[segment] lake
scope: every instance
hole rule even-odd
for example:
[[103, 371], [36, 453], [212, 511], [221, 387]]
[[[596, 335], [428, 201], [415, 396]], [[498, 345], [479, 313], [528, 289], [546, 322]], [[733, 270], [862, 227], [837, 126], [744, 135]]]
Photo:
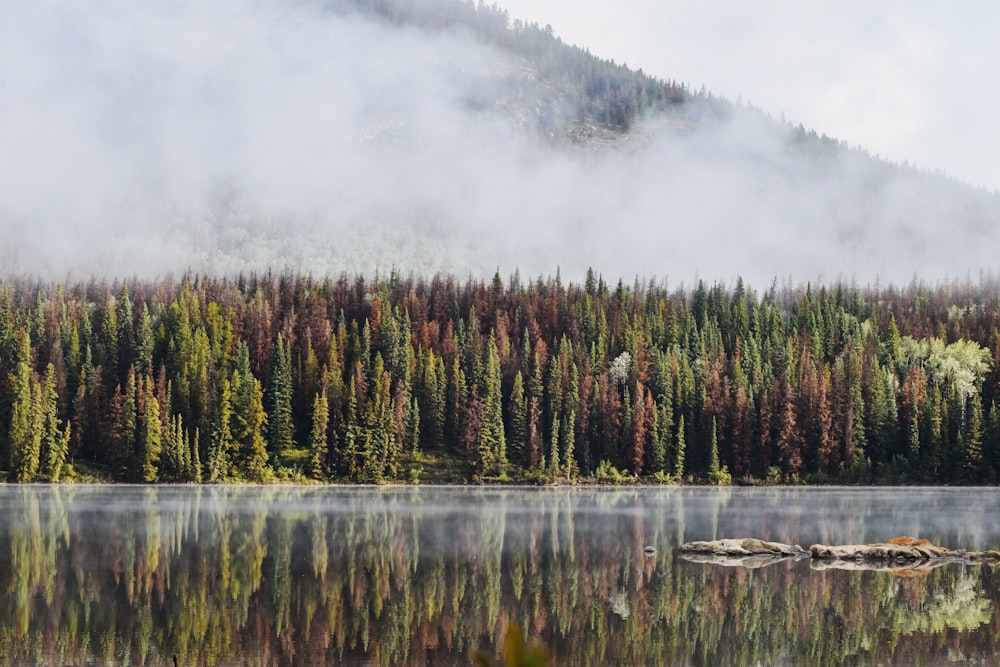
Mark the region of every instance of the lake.
[[476, 649], [496, 655], [506, 626], [514, 620], [549, 649], [556, 665], [892, 665], [993, 664], [1000, 651], [1000, 569], [954, 563], [926, 572], [897, 573], [819, 569], [805, 558], [754, 569], [689, 562], [678, 557], [677, 546], [685, 541], [748, 536], [798, 544], [875, 542], [906, 534], [954, 548], [1000, 548], [1000, 494], [994, 489], [683, 488], [537, 489], [442, 487], [4, 486], [0, 488], [0, 663], [23, 665], [174, 665], [244, 665], [469, 665]]

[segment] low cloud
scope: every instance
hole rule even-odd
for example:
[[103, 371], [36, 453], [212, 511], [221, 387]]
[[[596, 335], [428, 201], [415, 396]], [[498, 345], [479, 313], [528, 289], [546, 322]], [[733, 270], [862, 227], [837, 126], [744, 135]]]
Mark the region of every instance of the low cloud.
[[537, 79], [527, 62], [478, 42], [466, 31], [427, 31], [324, 10], [319, 2], [104, 2], [82, 6], [69, 0], [50, 0], [11, 8], [0, 29], [0, 256], [5, 272], [60, 277], [102, 274], [155, 276], [192, 270], [219, 273], [289, 267], [319, 274], [394, 268], [417, 272], [552, 274], [578, 278], [590, 266], [608, 276], [731, 280], [738, 274], [758, 285], [782, 279], [938, 280], [989, 269], [996, 233], [996, 197], [914, 172], [890, 168], [737, 107], [722, 120], [693, 123], [683, 114], [645, 119], [629, 136], [599, 136], [577, 145], [540, 129], [571, 107], [558, 87]]

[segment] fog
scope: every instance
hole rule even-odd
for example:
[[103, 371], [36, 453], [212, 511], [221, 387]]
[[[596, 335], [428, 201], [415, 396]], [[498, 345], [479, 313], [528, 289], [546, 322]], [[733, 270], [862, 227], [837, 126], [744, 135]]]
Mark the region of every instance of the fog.
[[320, 274], [391, 269], [427, 275], [439, 271], [475, 276], [555, 274], [577, 280], [589, 266], [608, 277], [731, 280], [740, 275], [757, 286], [778, 279], [935, 280], [973, 275], [991, 267], [1000, 204], [996, 197], [908, 170], [887, 168], [860, 154], [806, 141], [790, 126], [738, 107], [724, 120], [706, 121], [691, 113], [643, 119], [628, 136], [605, 136], [578, 144], [539, 129], [544, 118], [569, 119], [570, 104], [558, 86], [537, 78], [530, 64], [479, 42], [463, 31], [441, 32], [391, 26], [366, 17], [325, 12], [319, 0], [97, 2], [46, 0], [7, 7], [0, 31], [0, 259], [5, 274], [26, 273], [59, 279], [109, 274], [154, 277], [188, 270], [217, 273], [290, 268]]
[[[584, 538], [594, 550], [630, 545], [629, 532], [635, 531], [671, 550], [686, 541], [752, 537], [804, 546], [876, 543], [901, 535], [919, 536], [944, 547], [977, 550], [998, 547], [1000, 531], [995, 523], [984, 520], [1000, 511], [1000, 497], [981, 488], [848, 488], [844, 487], [694, 488], [663, 487], [615, 488], [485, 488], [426, 486], [395, 487], [274, 485], [265, 487], [160, 485], [12, 485], [0, 487], [0, 534], [9, 529], [32, 530], [20, 518], [26, 503], [59, 515], [68, 512], [86, 518], [103, 517], [100, 526], [85, 522], [87, 540], [97, 531], [118, 528], [106, 518], [113, 516], [136, 531], [143, 531], [150, 519], [165, 515], [186, 515], [215, 526], [219, 520], [267, 515], [274, 520], [295, 521], [310, 516], [347, 517], [384, 526], [388, 515], [399, 525], [410, 525], [409, 539], [421, 532], [440, 536], [432, 542], [475, 555], [483, 546], [479, 536], [461, 528], [461, 524], [501, 519], [509, 541], [522, 544], [531, 531], [544, 533], [563, 523], [569, 530], [553, 539]], [[216, 537], [226, 534], [217, 530], [201, 530]], [[59, 526], [58, 522], [40, 522], [44, 526]], [[643, 541], [630, 546], [641, 549]]]
[[512, 16], [553, 26], [555, 34], [570, 42], [588, 45], [590, 50], [651, 73], [692, 83], [733, 99], [740, 96], [767, 110], [897, 161], [907, 160], [934, 171], [939, 169], [974, 184], [995, 188], [1000, 187], [1000, 135], [995, 130], [997, 91], [983, 83], [985, 69], [1000, 56], [1000, 45], [995, 37], [1000, 5], [980, 0], [949, 5], [931, 0], [845, 0], [835, 3], [790, 2], [786, 0], [718, 0], [708, 11], [703, 3], [682, 0], [502, 0]]

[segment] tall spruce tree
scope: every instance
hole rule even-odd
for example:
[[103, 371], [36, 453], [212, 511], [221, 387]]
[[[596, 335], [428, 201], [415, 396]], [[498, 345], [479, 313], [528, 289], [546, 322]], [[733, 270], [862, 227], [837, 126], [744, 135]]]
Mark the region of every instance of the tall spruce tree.
[[37, 405], [39, 394], [37, 383], [33, 381], [31, 343], [29, 333], [25, 330], [21, 334], [16, 354], [15, 369], [9, 380], [11, 391], [11, 419], [7, 430], [10, 456], [9, 467], [11, 481], [20, 482], [33, 481], [38, 472], [41, 442], [39, 424], [39, 412]]
[[495, 337], [491, 335], [486, 347], [484, 364], [485, 371], [483, 380], [482, 417], [476, 444], [477, 456], [476, 468], [480, 475], [491, 476], [504, 474], [507, 462], [506, 445], [502, 409], [501, 375], [499, 358]]
[[263, 403], [263, 391], [260, 382], [254, 376], [250, 368], [249, 351], [245, 343], [241, 343], [238, 349], [236, 367], [233, 372], [231, 381], [232, 391], [233, 418], [232, 435], [238, 449], [236, 460], [238, 471], [243, 479], [256, 482], [264, 481], [270, 474], [269, 460], [265, 436], [268, 419]]
[[508, 412], [510, 419], [509, 437], [507, 442], [509, 459], [519, 465], [525, 465], [524, 456], [528, 431], [528, 403], [524, 393], [524, 386], [522, 373], [519, 369], [514, 378], [513, 385], [509, 400]]
[[43, 419], [40, 476], [44, 481], [59, 482], [63, 467], [67, 459], [70, 435], [70, 429], [67, 423], [64, 428], [61, 421], [58, 417], [58, 397], [56, 375], [54, 365], [50, 362], [47, 367], [42, 387], [42, 395], [43, 401], [41, 407], [44, 414]]
[[294, 447], [294, 429], [292, 408], [293, 392], [290, 352], [286, 348], [282, 335], [279, 334], [271, 350], [266, 400], [268, 448], [272, 454], [279, 454]]
[[310, 474], [315, 479], [325, 479], [328, 474], [328, 461], [329, 451], [328, 428], [329, 421], [328, 398], [325, 388], [321, 393], [316, 395], [313, 404], [312, 426], [309, 445], [310, 453]]

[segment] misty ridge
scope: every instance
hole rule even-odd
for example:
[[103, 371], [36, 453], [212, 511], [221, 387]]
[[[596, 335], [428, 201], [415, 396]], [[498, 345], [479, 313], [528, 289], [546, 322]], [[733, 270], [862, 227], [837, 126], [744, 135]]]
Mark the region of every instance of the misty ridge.
[[[83, 5], [65, 0], [48, 0], [9, 8], [0, 29], [0, 271], [61, 279], [96, 273], [153, 277], [190, 270], [218, 274], [286, 267], [317, 274], [381, 270], [487, 276], [497, 271], [582, 277], [589, 266], [606, 275], [732, 281], [739, 275], [757, 286], [781, 280], [935, 281], [976, 275], [993, 267], [1000, 210], [998, 195], [880, 160], [744, 107], [702, 94], [685, 93], [627, 119], [592, 116], [576, 82], [598, 59], [563, 44], [545, 30], [516, 23], [499, 10], [458, 2], [368, 2], [360, 0], [107, 2]], [[559, 71], [553, 54], [574, 52], [581, 71]], [[527, 33], [541, 46], [529, 50], [510, 35]]]

